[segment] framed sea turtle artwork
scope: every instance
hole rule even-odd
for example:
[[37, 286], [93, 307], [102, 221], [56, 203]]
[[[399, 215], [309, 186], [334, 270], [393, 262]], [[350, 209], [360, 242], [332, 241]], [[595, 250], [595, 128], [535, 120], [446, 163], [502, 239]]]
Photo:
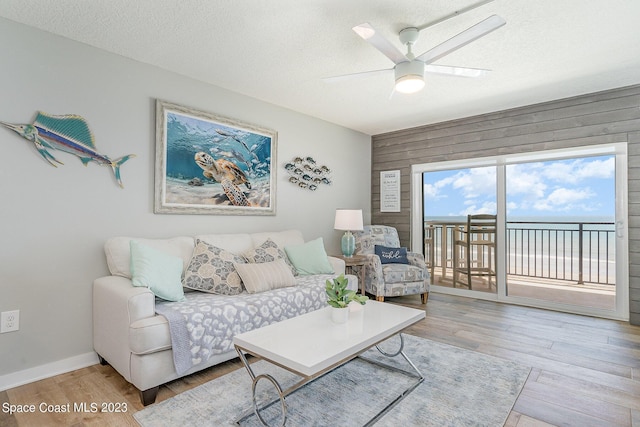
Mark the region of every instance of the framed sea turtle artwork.
[[275, 215], [277, 131], [157, 99], [156, 104], [156, 159], [154, 212], [173, 214], [260, 215]]

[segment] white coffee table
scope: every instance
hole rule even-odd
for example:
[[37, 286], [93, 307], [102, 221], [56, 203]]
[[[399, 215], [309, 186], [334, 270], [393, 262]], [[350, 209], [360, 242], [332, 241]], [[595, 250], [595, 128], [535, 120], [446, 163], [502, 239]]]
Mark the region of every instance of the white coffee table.
[[[278, 391], [282, 414], [282, 426], [286, 421], [286, 408], [285, 397], [309, 382], [344, 364], [373, 346], [400, 332], [407, 327], [425, 318], [425, 311], [369, 300], [366, 305], [353, 307], [348, 323], [336, 324], [332, 322], [329, 307], [235, 336], [234, 344], [240, 358], [252, 379], [253, 399], [253, 407], [238, 419], [237, 424], [254, 412], [263, 425], [267, 425], [260, 413], [262, 409], [276, 402], [260, 403], [256, 401], [256, 385], [262, 378], [270, 381]], [[283, 391], [276, 379], [266, 374], [256, 375], [247, 360], [245, 353], [251, 354], [301, 376], [302, 380], [291, 387]], [[403, 351], [404, 341], [400, 333], [400, 346], [398, 352], [391, 354], [382, 352], [385, 356], [394, 357], [400, 354], [408, 363], [414, 372], [401, 371], [418, 379], [389, 405], [373, 417], [366, 425], [372, 424], [389, 410], [423, 381], [424, 377]]]

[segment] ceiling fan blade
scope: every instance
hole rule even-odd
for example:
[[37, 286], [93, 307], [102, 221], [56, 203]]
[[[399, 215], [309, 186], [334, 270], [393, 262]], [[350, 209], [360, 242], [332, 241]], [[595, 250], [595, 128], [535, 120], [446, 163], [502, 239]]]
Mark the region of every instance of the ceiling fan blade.
[[431, 27], [456, 17], [480, 7], [486, 4], [493, 2], [495, 0], [484, 0], [460, 10], [459, 10], [449, 15], [426, 24], [415, 27], [420, 31]]
[[462, 47], [505, 25], [506, 21], [498, 15], [493, 15], [488, 18], [426, 52], [415, 58], [429, 64]]
[[368, 23], [363, 23], [363, 24], [353, 27], [353, 31], [370, 44], [381, 52], [396, 64], [407, 61], [409, 59], [396, 47], [377, 31]]
[[334, 76], [322, 78], [323, 81], [327, 82], [332, 83], [351, 80], [357, 78], [368, 77], [383, 74], [390, 73], [394, 69], [383, 69], [381, 70], [376, 70], [349, 74]]
[[430, 64], [425, 66], [425, 72], [436, 74], [450, 75], [464, 77], [480, 77], [490, 72], [490, 70], [473, 68], [460, 67], [441, 65]]

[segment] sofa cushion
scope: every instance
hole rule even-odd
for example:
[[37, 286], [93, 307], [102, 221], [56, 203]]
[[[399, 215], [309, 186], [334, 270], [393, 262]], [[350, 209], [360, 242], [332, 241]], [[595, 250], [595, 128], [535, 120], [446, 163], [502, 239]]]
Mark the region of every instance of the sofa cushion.
[[211, 245], [228, 251], [234, 254], [241, 254], [254, 248], [253, 242], [249, 234], [203, 234], [201, 235], [196, 235], [195, 240], [201, 240]]
[[130, 261], [131, 261], [130, 244], [131, 240], [135, 240], [144, 245], [158, 250], [169, 255], [181, 258], [183, 261], [183, 270], [188, 264], [192, 254], [194, 246], [194, 239], [191, 237], [178, 237], [167, 239], [154, 239], [123, 237], [115, 237], [107, 240], [104, 247], [107, 263], [111, 275], [131, 278]]
[[276, 232], [262, 232], [249, 234], [252, 240], [254, 249], [258, 247], [268, 239], [270, 239], [274, 242], [281, 248], [291, 245], [300, 245], [305, 243], [302, 233], [299, 230], [294, 229], [288, 230]]
[[236, 295], [242, 292], [242, 285], [240, 277], [235, 269], [234, 264], [238, 264], [245, 263], [245, 259], [241, 256], [198, 239], [190, 262], [185, 272], [183, 283], [184, 287], [200, 291], [223, 295]]
[[168, 321], [164, 316], [153, 316], [136, 321], [131, 324], [129, 328], [129, 346], [133, 354], [148, 354], [169, 349], [171, 349], [171, 340]]
[[135, 240], [131, 240], [130, 244], [132, 281], [133, 286], [149, 288], [156, 296], [169, 301], [180, 301], [184, 300], [184, 295], [181, 282], [182, 270], [182, 259], [178, 257], [172, 256], [153, 248], [141, 244]]
[[259, 246], [252, 250], [244, 253], [243, 255], [249, 263], [262, 263], [275, 261], [279, 259], [283, 259], [291, 271], [294, 276], [298, 273], [284, 251], [270, 238], [269, 238]]
[[300, 245], [285, 246], [285, 251], [291, 262], [295, 267], [299, 275], [327, 274], [333, 274], [334, 270], [329, 261], [325, 250], [322, 237]]
[[295, 286], [295, 278], [286, 262], [282, 259], [278, 259], [270, 262], [243, 264], [235, 264], [235, 267], [248, 293], [257, 293], [284, 287]]

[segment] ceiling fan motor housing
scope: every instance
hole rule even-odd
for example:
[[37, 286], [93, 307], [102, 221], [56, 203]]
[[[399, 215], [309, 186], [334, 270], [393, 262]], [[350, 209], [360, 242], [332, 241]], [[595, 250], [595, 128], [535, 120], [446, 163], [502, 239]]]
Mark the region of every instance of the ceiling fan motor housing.
[[399, 36], [400, 41], [404, 45], [413, 45], [417, 41], [419, 34], [419, 30], [414, 27], [408, 27], [400, 31]]

